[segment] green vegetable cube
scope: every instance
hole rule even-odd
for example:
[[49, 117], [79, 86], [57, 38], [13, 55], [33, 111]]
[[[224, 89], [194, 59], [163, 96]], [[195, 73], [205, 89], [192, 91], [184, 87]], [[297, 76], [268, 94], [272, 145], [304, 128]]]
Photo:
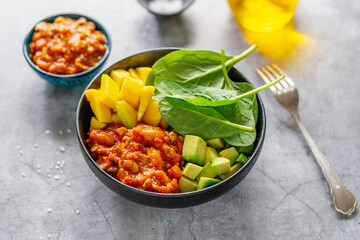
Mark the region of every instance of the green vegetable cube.
[[216, 139], [211, 139], [206, 141], [208, 146], [212, 147], [216, 149], [220, 149], [224, 147], [224, 140], [219, 138], [214, 138]]
[[194, 181], [184, 176], [179, 179], [179, 187], [181, 192], [187, 192], [196, 191], [198, 187], [198, 182], [196, 181]]
[[212, 159], [217, 158], [215, 157], [219, 157], [219, 156], [214, 148], [210, 147], [206, 147], [205, 162], [205, 164], [212, 161]]
[[219, 156], [222, 157], [226, 158], [230, 160], [230, 165], [232, 165], [239, 156], [239, 154], [236, 150], [235, 147], [231, 147], [231, 148], [226, 149], [220, 152], [219, 151]]
[[212, 160], [212, 168], [213, 172], [217, 175], [224, 174], [230, 171], [231, 166], [230, 165], [230, 160], [227, 159], [222, 157], [219, 157]]
[[183, 158], [189, 162], [196, 164], [200, 166], [203, 166], [205, 161], [206, 147], [206, 142], [201, 138], [197, 136], [189, 135], [185, 135], [184, 139], [183, 150], [182, 154]]
[[248, 146], [244, 146], [238, 147], [236, 148], [238, 152], [246, 154], [251, 154], [253, 150], [254, 146], [253, 144], [252, 144]]
[[207, 163], [206, 163], [199, 175], [196, 178], [196, 180], [199, 181], [201, 177], [205, 177], [212, 178], [216, 176], [217, 175], [213, 172], [211, 164], [213, 163], [209, 162]]
[[236, 160], [236, 162], [238, 162], [242, 164], [243, 166], [248, 160], [248, 159], [242, 152]]
[[227, 173], [219, 175], [219, 177], [223, 180], [231, 176], [235, 173], [241, 168], [242, 164], [240, 163], [236, 163], [229, 169], [231, 170]]
[[221, 182], [221, 180], [217, 179], [209, 178], [205, 177], [201, 177], [199, 182], [198, 185], [197, 190], [200, 190], [215, 184]]
[[191, 163], [187, 163], [184, 168], [183, 171], [183, 175], [184, 175], [192, 180], [194, 180], [199, 174], [202, 170], [203, 168], [197, 165]]

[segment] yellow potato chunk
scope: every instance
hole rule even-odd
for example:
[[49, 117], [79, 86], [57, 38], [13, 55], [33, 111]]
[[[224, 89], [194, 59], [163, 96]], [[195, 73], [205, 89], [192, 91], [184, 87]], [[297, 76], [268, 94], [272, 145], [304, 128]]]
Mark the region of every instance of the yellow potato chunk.
[[149, 67], [140, 67], [136, 68], [136, 70], [138, 74], [140, 79], [145, 83], [148, 76], [151, 71], [151, 68]]
[[125, 79], [120, 91], [120, 100], [124, 100], [130, 104], [133, 108], [137, 109], [139, 104], [141, 93], [144, 87], [144, 83], [139, 79], [135, 79], [128, 76]]
[[144, 114], [152, 99], [153, 93], [154, 95], [155, 87], [153, 86], [145, 86], [142, 92], [140, 97], [140, 101], [138, 109], [138, 113], [137, 120], [140, 121], [142, 120]]
[[161, 116], [158, 107], [158, 102], [152, 100], [147, 109], [143, 117], [143, 122], [154, 126], [158, 126], [159, 122], [160, 124]]
[[92, 117], [90, 123], [90, 128], [89, 132], [93, 131], [91, 130], [101, 129], [105, 127], [106, 127], [106, 125], [108, 124], [99, 122], [97, 118], [96, 117]]
[[103, 74], [101, 77], [101, 81], [100, 90], [103, 94], [101, 96], [100, 101], [104, 104], [110, 108], [115, 109], [116, 107], [116, 102], [118, 101], [119, 97], [119, 87], [107, 74]]
[[109, 107], [108, 107], [100, 101], [100, 100], [102, 93], [100, 90], [90, 89], [85, 92], [85, 95], [87, 99], [90, 103], [90, 105], [94, 114], [98, 120], [99, 121], [103, 123], [111, 123], [111, 111]]
[[137, 123], [137, 111], [129, 104], [124, 100], [120, 101], [118, 101], [116, 106], [117, 112], [118, 115], [121, 121], [124, 125], [126, 128], [130, 129], [135, 127]]
[[159, 125], [162, 129], [167, 129], [167, 128], [169, 125], [165, 120], [164, 118], [161, 118]]
[[112, 70], [110, 74], [110, 76], [116, 83], [119, 87], [120, 88], [121, 88], [124, 81], [125, 77], [130, 75], [129, 72], [123, 69], [115, 69], [117, 70]]
[[117, 113], [112, 113], [112, 117], [111, 115], [112, 119], [112, 122], [115, 123], [120, 123], [121, 124], [122, 123], [120, 118]]
[[131, 77], [136, 79], [140, 79], [140, 78], [136, 70], [132, 68], [129, 68], [128, 71]]

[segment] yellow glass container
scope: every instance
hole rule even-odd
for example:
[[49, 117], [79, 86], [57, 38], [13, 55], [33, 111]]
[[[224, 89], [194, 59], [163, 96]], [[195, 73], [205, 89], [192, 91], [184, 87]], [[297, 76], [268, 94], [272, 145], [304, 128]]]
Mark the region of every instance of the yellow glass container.
[[294, 14], [298, 1], [299, 0], [228, 0], [229, 5], [236, 20], [240, 27], [251, 31], [260, 32], [274, 31], [282, 28], [293, 19]]

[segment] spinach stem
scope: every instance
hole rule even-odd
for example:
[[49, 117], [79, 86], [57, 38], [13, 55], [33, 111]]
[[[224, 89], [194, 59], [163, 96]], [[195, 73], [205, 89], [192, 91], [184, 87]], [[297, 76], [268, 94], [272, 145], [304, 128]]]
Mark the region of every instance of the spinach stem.
[[238, 100], [240, 99], [256, 93], [261, 91], [274, 85], [281, 81], [281, 80], [285, 78], [285, 75], [283, 75], [277, 79], [276, 80], [272, 82], [255, 89], [247, 92], [236, 97], [231, 99], [232, 100]]
[[225, 53], [224, 49], [221, 49], [221, 60], [222, 70], [225, 80], [226, 83], [228, 87], [232, 90], [233, 90], [233, 87], [230, 81], [229, 77], [227, 73], [225, 62]]

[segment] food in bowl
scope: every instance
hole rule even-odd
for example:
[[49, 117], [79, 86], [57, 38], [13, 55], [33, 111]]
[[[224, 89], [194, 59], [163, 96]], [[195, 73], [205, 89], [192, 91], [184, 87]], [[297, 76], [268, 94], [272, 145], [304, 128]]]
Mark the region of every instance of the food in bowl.
[[[143, 136], [138, 136], [136, 141], [132, 138], [122, 137], [102, 142], [98, 141], [95, 149], [91, 136], [98, 131], [103, 135], [111, 131], [116, 132], [131, 131], [138, 128], [151, 129], [158, 128], [159, 124], [164, 129], [172, 129], [174, 134], [183, 136], [184, 142], [177, 147], [176, 152], [184, 164], [178, 164], [174, 175], [170, 167], [164, 170], [176, 192], [189, 192], [203, 189], [216, 184], [236, 173], [247, 161], [247, 156], [251, 155], [254, 141], [256, 137], [255, 126], [257, 121], [258, 107], [255, 93], [278, 82], [282, 78], [255, 90], [250, 84], [230, 81], [226, 71], [256, 48], [254, 46], [239, 56], [233, 57], [208, 51], [179, 50], [171, 53], [158, 60], [151, 68], [117, 69], [101, 76], [100, 89], [88, 89], [85, 93], [95, 116], [92, 117], [90, 125], [90, 137], [87, 141], [91, 148], [92, 154], [101, 168], [106, 171], [113, 166], [117, 167], [109, 169], [115, 171], [117, 179], [126, 184], [125, 177], [136, 178], [133, 174], [139, 174], [138, 160], [146, 159], [146, 156], [136, 158], [136, 166], [130, 158], [125, 169], [121, 158], [126, 159], [127, 152], [117, 151], [115, 155], [105, 161], [99, 160], [96, 148], [111, 148], [118, 144], [125, 144], [134, 143], [143, 154], [155, 145], [159, 138], [155, 137], [152, 142], [143, 141]], [[141, 184], [135, 187], [151, 191], [157, 191], [156, 187], [146, 189], [146, 179]], [[159, 182], [159, 177], [151, 175], [149, 182], [153, 180]], [[163, 158], [166, 154], [166, 150], [157, 155]], [[147, 158], [145, 164], [152, 164]], [[163, 183], [169, 184], [169, 180]]]
[[96, 30], [94, 23], [86, 20], [86, 18], [82, 17], [75, 19], [60, 16], [55, 19], [53, 23], [41, 22], [35, 26], [35, 31], [32, 37], [32, 42], [29, 47], [30, 55], [33, 62], [41, 69], [50, 73], [67, 75], [74, 74], [88, 70], [101, 60], [105, 53], [107, 40], [101, 31]]

